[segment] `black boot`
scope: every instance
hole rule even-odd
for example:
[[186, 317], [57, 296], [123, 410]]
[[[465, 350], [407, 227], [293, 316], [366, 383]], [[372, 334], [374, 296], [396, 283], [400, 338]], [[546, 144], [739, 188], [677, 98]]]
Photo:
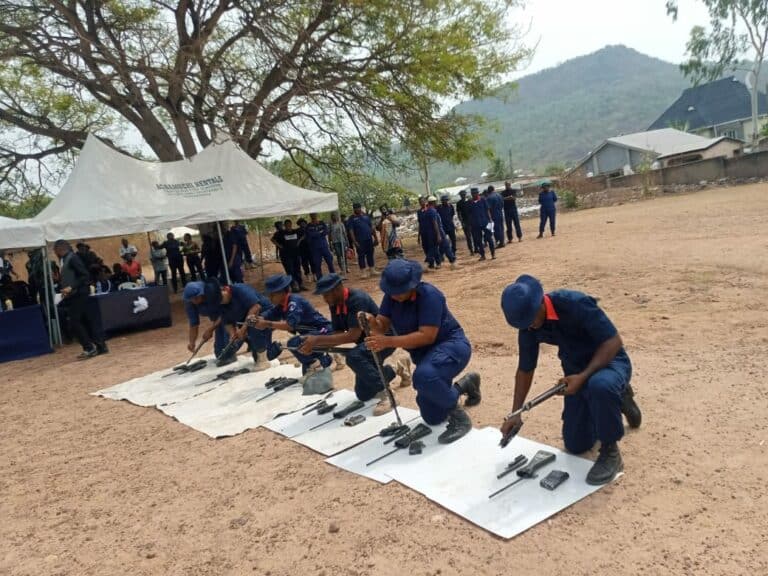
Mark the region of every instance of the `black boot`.
[[472, 428], [472, 424], [470, 419], [466, 412], [457, 406], [448, 414], [448, 424], [446, 429], [443, 433], [439, 435], [438, 440], [439, 444], [449, 444], [454, 442], [468, 433]]
[[97, 350], [97, 354], [99, 355], [108, 354], [109, 352], [106, 342], [97, 342], [95, 345]]
[[630, 428], [639, 428], [642, 421], [642, 414], [638, 405], [634, 400], [634, 392], [631, 385], [627, 385], [622, 397], [621, 411], [626, 418]]
[[606, 484], [613, 480], [617, 474], [623, 470], [623, 461], [617, 443], [613, 443], [601, 445], [597, 459], [588, 473], [586, 479], [587, 484], [592, 485], [601, 485]]
[[475, 372], [471, 372], [466, 374], [454, 384], [458, 390], [460, 395], [466, 395], [467, 397], [464, 403], [465, 406], [470, 407], [479, 404], [481, 400], [480, 385], [481, 379], [479, 374]]

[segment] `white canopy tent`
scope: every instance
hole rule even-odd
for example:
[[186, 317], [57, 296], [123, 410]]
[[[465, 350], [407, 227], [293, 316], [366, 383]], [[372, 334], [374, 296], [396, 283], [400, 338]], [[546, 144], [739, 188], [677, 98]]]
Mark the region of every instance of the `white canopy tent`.
[[18, 220], [0, 216], [0, 249], [6, 250], [26, 248], [38, 248], [45, 245], [44, 232], [43, 227], [37, 222], [30, 220]]
[[90, 238], [145, 232], [207, 222], [281, 216], [310, 212], [325, 212], [338, 209], [337, 194], [312, 191], [289, 184], [271, 173], [229, 141], [211, 145], [190, 159], [164, 163], [142, 161], [120, 153], [91, 134], [87, 140], [72, 173], [56, 197], [34, 220], [44, 226], [46, 240]]

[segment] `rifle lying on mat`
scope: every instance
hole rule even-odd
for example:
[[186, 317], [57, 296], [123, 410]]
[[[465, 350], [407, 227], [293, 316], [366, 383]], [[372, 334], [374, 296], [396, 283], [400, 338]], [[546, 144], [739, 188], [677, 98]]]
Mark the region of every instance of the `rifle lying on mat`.
[[175, 375], [178, 375], [197, 371], [207, 366], [207, 361], [203, 360], [199, 360], [191, 364], [190, 363], [192, 360], [199, 352], [208, 339], [203, 339], [195, 349], [189, 359], [183, 364], [173, 367], [171, 372], [162, 376], [163, 378]]
[[392, 450], [368, 462], [365, 466], [370, 466], [379, 461], [397, 452], [402, 449], [408, 448], [410, 454], [420, 454], [423, 447], [424, 446], [420, 439], [432, 433], [432, 429], [424, 423], [420, 423], [412, 430], [399, 436], [394, 436], [385, 442], [385, 444], [394, 441], [395, 448]]
[[259, 402], [289, 387], [299, 383], [299, 380], [295, 378], [281, 377], [277, 377], [269, 380], [265, 385], [266, 388], [270, 390], [270, 392], [258, 397], [254, 402]]
[[212, 383], [218, 381], [225, 381], [233, 378], [240, 375], [246, 374], [251, 372], [249, 368], [241, 368], [239, 369], [235, 369], [227, 370], [218, 374], [212, 379], [201, 383], [195, 384], [195, 386], [200, 386]]
[[[525, 403], [518, 409], [510, 413], [506, 416], [505, 421], [515, 418], [524, 412], [529, 410], [561, 392], [567, 387], [564, 382], [558, 384], [531, 400]], [[521, 422], [508, 431], [501, 439], [500, 444], [502, 448], [506, 447], [509, 443], [518, 433], [522, 427], [523, 423]]]

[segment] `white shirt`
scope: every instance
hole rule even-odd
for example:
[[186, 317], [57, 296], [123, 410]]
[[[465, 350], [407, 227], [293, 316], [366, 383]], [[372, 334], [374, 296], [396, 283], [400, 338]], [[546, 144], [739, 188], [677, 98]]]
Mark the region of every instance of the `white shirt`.
[[136, 247], [133, 245], [128, 244], [130, 245], [126, 246], [120, 246], [119, 254], [121, 258], [128, 254], [136, 255], [138, 251]]

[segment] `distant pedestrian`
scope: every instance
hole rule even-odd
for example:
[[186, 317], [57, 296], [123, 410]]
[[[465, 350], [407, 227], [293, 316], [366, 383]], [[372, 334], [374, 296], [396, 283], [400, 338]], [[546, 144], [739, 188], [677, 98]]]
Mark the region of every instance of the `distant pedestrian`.
[[476, 253], [480, 255], [480, 261], [486, 260], [485, 251], [485, 244], [487, 244], [491, 253], [492, 259], [495, 259], [495, 244], [492, 232], [493, 228], [493, 224], [491, 214], [485, 199], [481, 197], [478, 188], [474, 187], [471, 189], [472, 199], [470, 205], [471, 225], [474, 249]]
[[193, 241], [191, 234], [187, 233], [184, 236], [184, 243], [182, 247], [182, 252], [185, 257], [192, 281], [200, 280], [204, 279], [204, 274], [201, 259], [201, 250], [197, 243]]
[[436, 207], [437, 211], [440, 216], [445, 234], [449, 238], [452, 250], [455, 254], [457, 246], [456, 245], [456, 230], [454, 221], [454, 217], [456, 213], [454, 206], [450, 202], [450, 197], [446, 194], [441, 196], [441, 203]]
[[556, 203], [558, 200], [556, 193], [551, 187], [551, 182], [547, 180], [540, 183], [541, 190], [539, 194], [538, 200], [540, 207], [540, 216], [539, 233], [537, 238], [542, 238], [547, 221], [549, 221], [549, 226], [552, 237], [555, 235], [556, 219]]
[[349, 228], [352, 238], [354, 246], [358, 256], [358, 262], [363, 278], [370, 278], [373, 271], [375, 271], [374, 246], [378, 241], [375, 237], [375, 232], [372, 220], [367, 214], [363, 214], [361, 203], [353, 203], [354, 214], [349, 219]]
[[467, 197], [467, 191], [462, 189], [459, 193], [460, 199], [456, 205], [456, 211], [463, 230], [470, 255], [475, 253], [473, 242], [471, 223], [471, 213], [470, 206], [471, 202]]
[[154, 271], [155, 281], [158, 286], [167, 286], [168, 282], [167, 272], [168, 268], [167, 258], [165, 249], [161, 247], [159, 242], [155, 240], [151, 242], [150, 261]]
[[522, 192], [520, 188], [513, 187], [509, 181], [505, 181], [505, 188], [501, 193], [504, 203], [504, 209], [506, 229], [508, 242], [512, 242], [513, 236], [513, 227], [518, 241], [522, 241], [523, 234], [521, 227], [518, 209], [516, 203], [516, 199]]
[[181, 282], [181, 288], [185, 285], [187, 280], [184, 268], [184, 262], [179, 241], [175, 239], [174, 233], [169, 232], [166, 236], [166, 241], [159, 246], [165, 250], [171, 272], [171, 281], [173, 292], [177, 294], [179, 286], [179, 279]]
[[494, 225], [493, 232], [496, 248], [505, 246], [504, 229], [504, 211], [503, 213], [504, 202], [501, 196], [497, 193], [492, 185], [489, 185], [486, 190], [485, 198], [489, 208], [492, 220]]
[[307, 241], [306, 232], [307, 222], [304, 218], [300, 218], [295, 222], [298, 228], [297, 232], [300, 241], [299, 246], [300, 262], [304, 274], [308, 279], [312, 279], [312, 269], [311, 265], [312, 261], [311, 251]]
[[331, 214], [330, 236], [332, 248], [337, 260], [340, 269], [343, 275], [348, 274], [348, 268], [346, 256], [347, 248], [349, 247], [347, 230], [345, 224], [340, 221], [339, 214], [335, 212]]
[[333, 258], [330, 251], [328, 238], [330, 234], [330, 230], [324, 221], [319, 220], [317, 213], [310, 213], [310, 221], [305, 228], [306, 240], [309, 244], [312, 270], [316, 281], [323, 275], [322, 266], [324, 261], [328, 269], [328, 273], [335, 273]]

